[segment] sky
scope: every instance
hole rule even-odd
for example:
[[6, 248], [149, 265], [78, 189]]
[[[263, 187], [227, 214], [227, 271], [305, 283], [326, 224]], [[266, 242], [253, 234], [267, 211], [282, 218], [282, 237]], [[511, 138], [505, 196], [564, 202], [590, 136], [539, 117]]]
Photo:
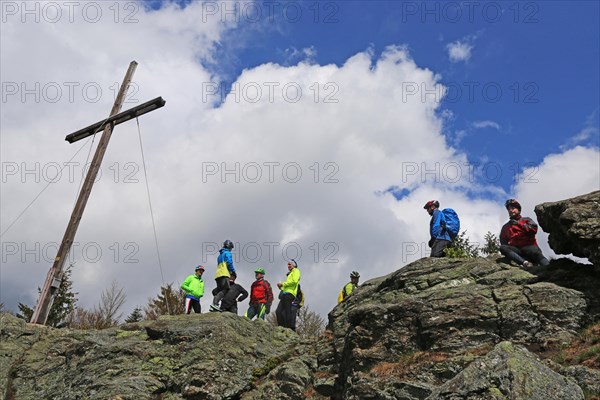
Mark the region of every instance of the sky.
[[[139, 62], [122, 110], [162, 95], [166, 106], [115, 128], [70, 254], [73, 285], [82, 307], [90, 308], [99, 302], [101, 292], [115, 282], [127, 292], [124, 318], [137, 306], [143, 307], [167, 283], [180, 284], [198, 263], [206, 266], [207, 295], [201, 300], [205, 312], [210, 302], [218, 250], [225, 239], [233, 240], [238, 282], [249, 289], [256, 268], [263, 266], [272, 285], [285, 279], [287, 260], [297, 259], [307, 306], [325, 317], [336, 304], [337, 294], [355, 269], [363, 281], [390, 273], [428, 254], [429, 218], [422, 205], [433, 199], [456, 210], [471, 241], [480, 244], [488, 231], [498, 234], [507, 217], [503, 202], [516, 197], [523, 206], [523, 215], [535, 218], [534, 205], [600, 190], [600, 5], [592, 1], [463, 2], [361, 1], [170, 2], [82, 1], [23, 2], [2, 0], [1, 5], [0, 68], [1, 245], [0, 302], [14, 312], [19, 302], [33, 306], [54, 258], [99, 136], [70, 144], [63, 137], [107, 117], [130, 61]], [[537, 238], [546, 256], [557, 257], [547, 245], [547, 236], [541, 229]]]

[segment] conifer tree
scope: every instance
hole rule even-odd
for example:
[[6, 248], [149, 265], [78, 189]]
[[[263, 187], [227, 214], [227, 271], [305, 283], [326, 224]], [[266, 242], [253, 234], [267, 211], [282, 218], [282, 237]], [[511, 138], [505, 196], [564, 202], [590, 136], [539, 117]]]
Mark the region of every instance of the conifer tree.
[[173, 289], [173, 282], [161, 287], [160, 294], [155, 298], [150, 298], [144, 311], [147, 319], [156, 319], [162, 315], [175, 315], [184, 313], [183, 301], [185, 294], [181, 288]]
[[142, 311], [142, 307], [136, 306], [132, 312], [125, 320], [126, 323], [133, 323], [142, 321], [143, 317]]
[[[77, 297], [78, 293], [73, 292], [71, 279], [72, 269], [74, 265], [70, 264], [63, 272], [61, 282], [49, 313], [47, 320], [46, 325], [56, 327], [60, 324], [66, 322], [71, 314], [75, 309], [77, 301]], [[25, 304], [18, 303], [19, 313], [17, 313], [17, 317], [30, 321], [34, 311], [32, 308]], [[38, 286], [38, 294], [42, 293], [41, 290]]]

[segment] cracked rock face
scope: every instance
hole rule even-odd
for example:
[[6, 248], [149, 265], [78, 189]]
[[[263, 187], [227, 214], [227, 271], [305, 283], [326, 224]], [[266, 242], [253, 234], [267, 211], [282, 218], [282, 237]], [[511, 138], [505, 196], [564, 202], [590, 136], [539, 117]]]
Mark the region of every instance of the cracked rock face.
[[549, 246], [558, 254], [572, 254], [579, 257], [588, 258], [595, 266], [600, 267], [600, 190], [585, 195], [561, 201], [544, 203], [536, 206], [535, 211], [539, 223], [543, 230], [549, 234]]
[[[335, 383], [330, 390], [334, 398], [356, 399], [369, 397], [374, 393], [390, 393], [390, 398], [423, 399], [432, 390], [460, 371], [481, 352], [485, 353], [499, 342], [506, 341], [534, 346], [565, 343], [573, 339], [586, 322], [588, 305], [585, 295], [575, 289], [562, 287], [548, 281], [542, 281], [531, 273], [493, 259], [436, 259], [426, 258], [415, 262], [387, 276], [366, 282], [359, 290], [329, 314], [329, 328], [333, 333], [329, 358], [320, 360], [320, 367], [324, 372], [328, 363], [333, 366], [327, 371], [335, 375]], [[426, 353], [433, 358], [441, 358], [434, 367], [411, 371], [407, 366], [411, 363], [410, 359]], [[394, 397], [398, 389], [406, 393], [403, 397]]]

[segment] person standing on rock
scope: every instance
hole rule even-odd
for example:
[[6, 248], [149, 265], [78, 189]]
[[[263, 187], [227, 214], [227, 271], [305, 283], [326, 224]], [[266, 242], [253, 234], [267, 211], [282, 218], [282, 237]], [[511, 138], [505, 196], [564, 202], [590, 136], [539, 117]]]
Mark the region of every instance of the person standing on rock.
[[212, 305], [210, 307], [210, 311], [221, 311], [219, 304], [229, 289], [229, 279], [231, 275], [236, 273], [231, 252], [234, 247], [232, 240], [225, 240], [222, 248], [217, 259], [217, 267], [215, 279], [217, 286], [213, 292], [214, 297]]
[[300, 271], [295, 260], [292, 259], [287, 265], [288, 271], [286, 280], [283, 282], [278, 282], [277, 285], [281, 292], [279, 296], [279, 303], [276, 312], [277, 321], [278, 325], [284, 327], [295, 330], [295, 325], [293, 317], [292, 303], [297, 295], [298, 287], [301, 275]]
[[251, 286], [249, 307], [245, 316], [252, 320], [256, 316], [264, 320], [266, 315], [270, 312], [271, 305], [273, 301], [273, 292], [270, 283], [264, 279], [266, 272], [263, 268], [257, 268], [255, 271], [255, 277], [256, 279]]
[[248, 296], [248, 292], [240, 285], [235, 282], [237, 277], [236, 273], [232, 273], [229, 279], [229, 289], [222, 299], [221, 304], [221, 311], [225, 311], [233, 313], [237, 315], [238, 310], [237, 303], [245, 300]]
[[352, 271], [350, 275], [350, 277], [351, 281], [344, 286], [339, 296], [338, 297], [338, 304], [345, 300], [358, 286], [360, 275], [357, 271]]
[[502, 227], [500, 235], [500, 253], [525, 268], [531, 268], [534, 262], [544, 267], [548, 266], [549, 262], [543, 255], [541, 250], [537, 244], [535, 236], [539, 226], [530, 218], [521, 216], [521, 206], [517, 200], [510, 199], [505, 202], [505, 206], [509, 216], [509, 221]]
[[202, 275], [205, 270], [204, 266], [198, 265], [195, 269], [195, 274], [189, 275], [182, 284], [181, 287], [186, 293], [185, 300], [185, 313], [190, 315], [192, 308], [196, 314], [200, 314], [201, 312], [200, 298], [204, 295], [204, 282], [202, 278]]
[[425, 204], [424, 208], [431, 217], [430, 222], [430, 239], [428, 244], [431, 249], [430, 257], [445, 257], [445, 253], [444, 250], [451, 245], [452, 241], [449, 233], [444, 225], [445, 223], [443, 214], [439, 209], [440, 203], [436, 200], [431, 200]]

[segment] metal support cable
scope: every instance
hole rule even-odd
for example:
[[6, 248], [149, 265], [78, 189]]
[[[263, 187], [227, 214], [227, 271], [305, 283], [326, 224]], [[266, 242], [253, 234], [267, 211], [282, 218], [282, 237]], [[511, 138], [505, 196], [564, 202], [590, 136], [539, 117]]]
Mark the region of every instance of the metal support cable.
[[[162, 286], [165, 286], [165, 282], [164, 277], [161, 259], [155, 222], [151, 200], [149, 185], [146, 168], [145, 159], [143, 148], [139, 118], [136, 117], [136, 121], [138, 130], [138, 134], [142, 159], [145, 180], [148, 200], [152, 223], [154, 235], [156, 249], [159, 267], [161, 276]], [[171, 315], [171, 311], [168, 298], [166, 298], [167, 311]]]

